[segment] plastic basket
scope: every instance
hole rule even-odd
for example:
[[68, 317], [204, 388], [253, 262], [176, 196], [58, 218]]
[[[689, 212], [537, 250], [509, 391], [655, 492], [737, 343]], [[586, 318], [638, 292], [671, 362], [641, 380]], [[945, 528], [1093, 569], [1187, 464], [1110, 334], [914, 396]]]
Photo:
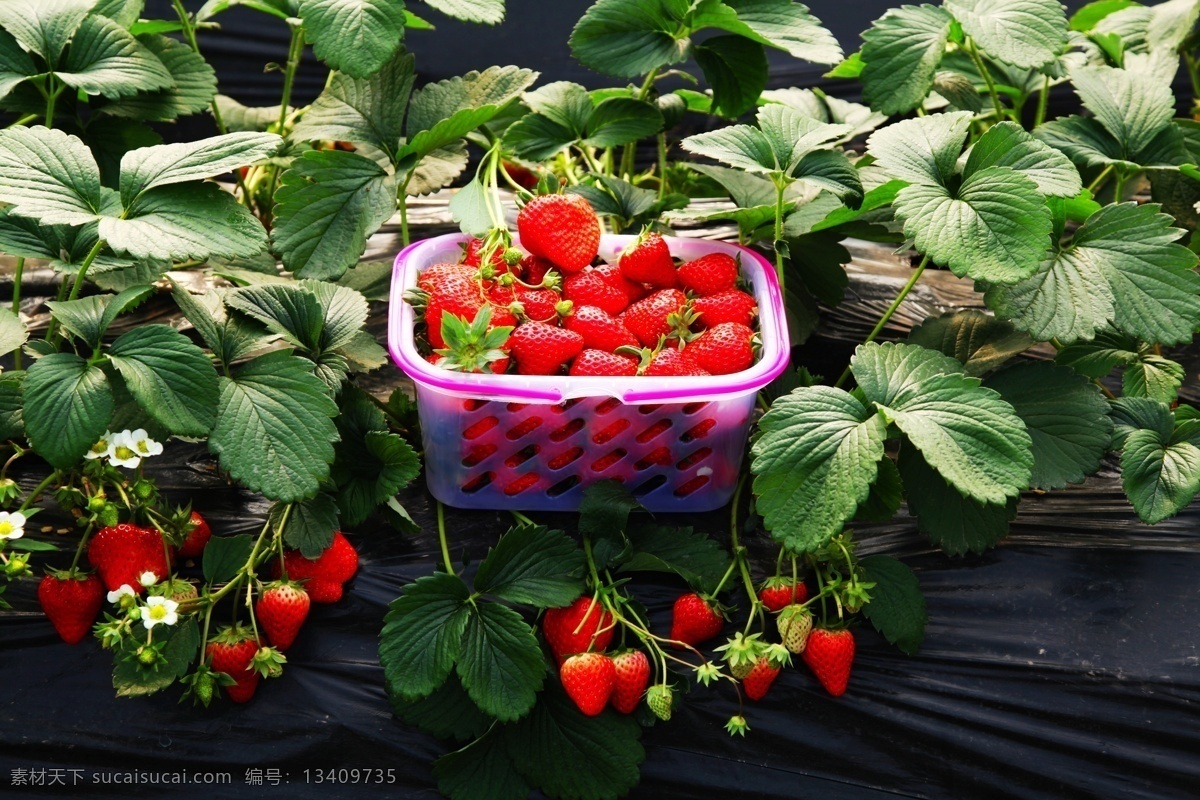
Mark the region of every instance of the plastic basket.
[[[772, 265], [751, 250], [729, 243], [666, 237], [673, 256], [689, 261], [716, 250], [740, 257], [742, 273], [758, 302], [761, 356], [751, 368], [738, 374], [698, 378], [590, 377], [461, 374], [441, 369], [423, 360], [414, 343], [414, 310], [402, 299], [405, 291], [415, 285], [419, 271], [435, 264], [459, 260], [465, 235], [451, 234], [415, 243], [398, 254], [395, 261], [389, 309], [389, 349], [395, 363], [414, 381], [422, 430], [427, 484], [433, 495], [445, 504], [462, 508], [577, 511], [585, 487], [602, 479], [620, 479], [650, 511], [709, 511], [727, 504], [735, 487], [758, 391], [783, 371], [790, 356], [781, 294]], [[633, 236], [604, 235], [600, 248], [601, 258], [613, 261]]]

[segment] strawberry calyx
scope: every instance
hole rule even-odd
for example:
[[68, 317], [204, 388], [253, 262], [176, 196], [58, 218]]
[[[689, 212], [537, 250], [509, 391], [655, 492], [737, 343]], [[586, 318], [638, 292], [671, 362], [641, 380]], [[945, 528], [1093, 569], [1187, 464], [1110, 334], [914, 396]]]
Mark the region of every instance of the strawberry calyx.
[[264, 646], [259, 648], [251, 660], [250, 668], [265, 678], [276, 678], [283, 674], [283, 665], [287, 663], [287, 657], [274, 647]]
[[745, 737], [746, 732], [751, 729], [743, 715], [734, 715], [727, 722], [724, 727], [727, 732], [732, 736], [736, 735]]
[[744, 678], [759, 660], [767, 651], [768, 647], [767, 643], [761, 640], [761, 632], [748, 635], [738, 632], [727, 643], [713, 649], [723, 654], [723, 658], [733, 675], [738, 678]]
[[447, 370], [471, 373], [492, 373], [492, 364], [508, 357], [508, 353], [503, 349], [514, 328], [510, 326], [491, 327], [492, 312], [490, 306], [484, 305], [469, 325], [460, 317], [448, 313], [443, 316], [442, 333], [447, 346], [433, 351], [440, 357], [436, 365]]

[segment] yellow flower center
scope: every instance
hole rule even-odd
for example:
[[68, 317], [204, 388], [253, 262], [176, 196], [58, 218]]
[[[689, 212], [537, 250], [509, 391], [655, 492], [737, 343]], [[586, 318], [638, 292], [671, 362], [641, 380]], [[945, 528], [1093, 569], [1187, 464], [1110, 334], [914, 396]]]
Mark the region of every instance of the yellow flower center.
[[157, 605], [149, 606], [149, 614], [151, 618], [157, 621], [165, 620], [169, 612], [166, 605]]
[[136, 452], [124, 446], [118, 446], [115, 450], [115, 454], [119, 460], [125, 460], [139, 456]]
[[9, 521], [5, 520], [5, 521], [0, 522], [0, 538], [8, 537], [15, 529], [14, 525]]
[[146, 440], [142, 440], [135, 443], [135, 447], [137, 448], [138, 452], [144, 455], [149, 454], [149, 449], [148, 444]]
[[108, 451], [109, 444], [107, 440], [101, 439], [95, 444], [91, 450], [91, 452], [96, 453], [102, 453]]

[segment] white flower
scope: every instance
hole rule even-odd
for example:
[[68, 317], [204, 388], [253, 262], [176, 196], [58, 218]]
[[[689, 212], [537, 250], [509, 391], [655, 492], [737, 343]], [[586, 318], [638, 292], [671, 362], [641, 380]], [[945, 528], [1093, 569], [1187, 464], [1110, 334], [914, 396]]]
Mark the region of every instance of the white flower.
[[136, 468], [141, 462], [141, 455], [137, 452], [131, 431], [125, 430], [112, 435], [109, 439], [109, 447], [107, 455], [111, 464], [118, 467]]
[[89, 460], [104, 458], [109, 455], [111, 447], [111, 440], [114, 435], [110, 432], [106, 431], [103, 435], [92, 447], [85, 455], [85, 458]]
[[143, 624], [147, 629], [151, 629], [158, 624], [163, 624], [169, 626], [174, 625], [178, 620], [177, 608], [179, 604], [175, 601], [161, 596], [152, 596], [147, 599], [146, 606], [143, 610], [142, 617]]
[[118, 589], [107, 593], [107, 599], [109, 603], [115, 604], [119, 604], [124, 596], [135, 597], [136, 593], [132, 587], [128, 584], [122, 584]]
[[26, 519], [24, 515], [18, 512], [0, 512], [0, 541], [4, 540], [17, 539], [23, 536]]
[[143, 458], [153, 457], [162, 454], [163, 450], [162, 444], [150, 438], [147, 432], [143, 429], [138, 429], [131, 432], [129, 436], [134, 451]]
[[158, 582], [157, 576], [151, 571], [145, 571], [139, 575], [139, 581], [143, 587], [149, 587]]

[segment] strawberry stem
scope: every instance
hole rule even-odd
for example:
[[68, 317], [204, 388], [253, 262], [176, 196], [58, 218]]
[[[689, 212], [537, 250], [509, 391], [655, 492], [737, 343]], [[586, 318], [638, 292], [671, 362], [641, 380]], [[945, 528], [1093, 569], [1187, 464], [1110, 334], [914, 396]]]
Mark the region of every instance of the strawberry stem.
[[456, 575], [450, 555], [446, 533], [444, 513], [444, 505], [439, 501], [437, 501], [437, 517], [439, 542], [444, 563], [447, 572], [452, 575]]
[[[926, 268], [930, 260], [930, 256], [926, 254], [907, 282], [902, 288], [893, 302], [885, 311], [874, 328], [863, 342], [863, 345], [874, 341], [915, 286]], [[851, 365], [847, 366], [834, 385], [834, 388], [840, 388], [851, 375]]]
[[18, 509], [18, 512], [23, 512], [29, 508], [35, 501], [38, 496], [53, 482], [59, 477], [59, 471], [53, 471], [40, 482], [29, 494]]

